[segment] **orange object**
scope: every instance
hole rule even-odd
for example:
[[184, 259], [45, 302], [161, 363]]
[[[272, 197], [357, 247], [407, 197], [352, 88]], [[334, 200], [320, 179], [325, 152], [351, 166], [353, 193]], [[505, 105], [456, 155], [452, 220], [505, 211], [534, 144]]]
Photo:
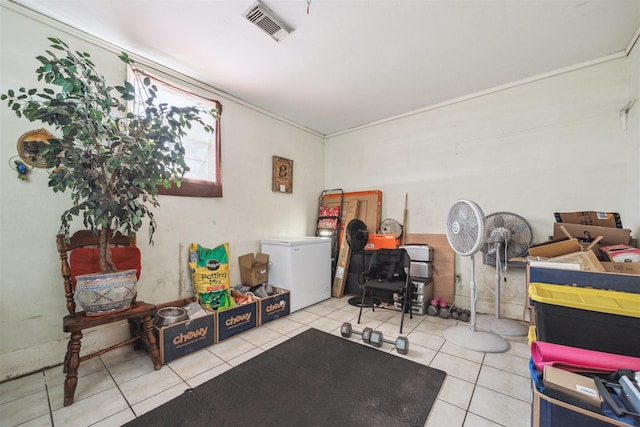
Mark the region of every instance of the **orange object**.
[[368, 239], [364, 250], [390, 249], [396, 249], [400, 244], [400, 239], [396, 238], [396, 234], [369, 234]]

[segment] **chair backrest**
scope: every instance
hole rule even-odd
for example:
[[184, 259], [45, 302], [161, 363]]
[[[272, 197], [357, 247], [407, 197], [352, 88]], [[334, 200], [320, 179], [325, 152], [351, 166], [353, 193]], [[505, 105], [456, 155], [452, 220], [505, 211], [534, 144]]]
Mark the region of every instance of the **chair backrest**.
[[[63, 278], [67, 310], [71, 316], [76, 313], [76, 306], [74, 296], [76, 280], [77, 275], [99, 272], [99, 254], [98, 250], [99, 236], [88, 230], [81, 230], [74, 233], [68, 240], [62, 235], [57, 235], [57, 246], [61, 261], [61, 273]], [[110, 240], [112, 260], [118, 270], [131, 269], [136, 269], [138, 279], [141, 269], [140, 252], [136, 245], [136, 236], [129, 237], [118, 232]]]
[[411, 261], [409, 256], [405, 249], [398, 248], [396, 249], [379, 249], [374, 252], [370, 259], [369, 269], [368, 267], [367, 277], [385, 281], [406, 281], [409, 270]]

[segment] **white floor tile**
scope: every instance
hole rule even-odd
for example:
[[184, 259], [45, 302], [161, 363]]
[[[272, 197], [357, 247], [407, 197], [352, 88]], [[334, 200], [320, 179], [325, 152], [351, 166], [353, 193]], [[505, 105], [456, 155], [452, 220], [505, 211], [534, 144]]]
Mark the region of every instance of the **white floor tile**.
[[528, 378], [530, 377], [529, 364], [529, 360], [506, 353], [487, 353], [484, 360], [484, 364], [493, 367], [519, 375]]
[[155, 370], [123, 383], [118, 383], [120, 389], [130, 405], [134, 405], [142, 401], [158, 394], [172, 387], [184, 382], [175, 372], [167, 367], [163, 367], [163, 369]]
[[98, 422], [104, 420], [112, 415], [128, 409], [129, 407], [124, 397], [116, 387], [113, 387], [97, 394], [91, 396], [85, 399], [78, 401], [71, 405], [53, 411], [53, 418], [56, 426], [74, 427], [87, 426]]
[[[399, 334], [400, 312], [378, 309], [375, 313], [365, 307], [361, 324], [356, 324], [359, 308], [348, 304], [351, 295], [342, 298], [332, 298], [173, 361], [155, 371], [147, 354], [142, 351], [134, 352], [129, 345], [80, 364], [76, 402], [68, 407], [62, 407], [64, 375], [60, 366], [0, 384], [0, 425], [20, 425], [24, 427], [52, 426], [52, 417], [56, 426], [119, 426], [183, 393], [186, 389], [196, 387], [300, 333], [313, 327], [341, 337], [340, 328], [343, 322], [350, 322], [354, 330], [362, 331], [366, 327], [381, 331], [387, 339], [395, 339]], [[412, 319], [405, 315], [404, 335], [409, 338], [409, 354], [399, 355], [392, 344], [385, 343], [378, 350], [447, 372], [447, 376], [425, 426], [434, 427], [467, 427], [524, 426], [530, 423], [529, 382], [528, 362], [530, 355], [526, 337], [508, 337], [510, 348], [506, 353], [480, 353], [459, 347], [445, 340], [443, 330], [456, 324], [456, 320], [417, 315]], [[359, 335], [353, 334], [349, 340], [368, 346]]]
[[304, 310], [299, 310], [289, 315], [290, 319], [301, 324], [306, 325], [322, 317], [321, 315], [317, 314]]
[[413, 331], [418, 331], [430, 333], [430, 334], [443, 336], [443, 331], [449, 327], [449, 326], [433, 321], [431, 317], [429, 317], [415, 327]]
[[518, 399], [512, 397], [477, 385], [468, 411], [472, 413], [501, 425], [512, 427], [526, 427], [530, 425], [530, 415], [531, 405]]
[[468, 409], [475, 386], [474, 384], [449, 375], [447, 375], [438, 395], [438, 399], [442, 400], [466, 411]]
[[255, 348], [242, 354], [226, 362], [233, 366], [238, 366], [250, 359], [263, 352], [264, 352], [264, 350], [260, 348]]
[[334, 310], [326, 315], [326, 317], [342, 322], [356, 323], [357, 318], [357, 313], [352, 313], [348, 311], [338, 309], [334, 309]]
[[149, 357], [134, 357], [136, 358], [129, 359], [113, 365], [107, 363], [107, 368], [117, 383], [123, 383], [148, 373], [154, 371], [153, 363]]
[[36, 392], [0, 405], [0, 414], [2, 414], [0, 424], [8, 426], [14, 426], [40, 417], [49, 413], [49, 408], [47, 394], [44, 387]]
[[20, 423], [18, 427], [51, 427], [53, 426], [52, 422], [51, 415], [50, 413], [46, 413], [46, 414], [34, 419], [21, 424]]
[[[104, 364], [100, 357], [95, 357], [81, 363], [78, 368], [78, 374], [79, 382], [82, 377], [98, 372], [107, 372]], [[63, 365], [53, 367], [45, 370], [45, 375], [47, 386], [51, 388], [64, 383], [66, 375], [63, 371]]]
[[305, 311], [316, 314], [320, 316], [325, 316], [332, 312], [336, 310], [336, 308], [325, 305], [321, 303], [320, 304], [316, 304], [305, 308]]
[[322, 317], [310, 323], [309, 326], [322, 331], [329, 333], [338, 329], [342, 326], [342, 322], [325, 317]]
[[484, 387], [510, 396], [519, 399], [528, 403], [530, 400], [530, 393], [527, 389], [532, 381], [528, 378], [485, 365], [481, 369], [477, 384]]
[[262, 327], [278, 332], [282, 334], [287, 334], [292, 331], [300, 328], [303, 324], [296, 322], [292, 320], [287, 317], [280, 318], [273, 321], [269, 322], [262, 326]]
[[465, 410], [459, 408], [444, 401], [437, 399], [432, 408], [425, 424], [425, 427], [462, 427], [465, 419]]
[[447, 374], [469, 382], [475, 383], [477, 379], [481, 364], [454, 356], [439, 352], [435, 357], [430, 366], [437, 369], [444, 370]]
[[187, 381], [189, 387], [193, 388], [208, 381], [225, 372], [233, 368], [234, 367], [226, 362], [211, 369], [205, 371], [196, 376], [193, 377]]
[[186, 390], [190, 388], [187, 383], [180, 383], [163, 391], [137, 403], [131, 406], [136, 416], [139, 416], [183, 394]]
[[502, 425], [498, 424], [486, 419], [472, 413], [467, 413], [463, 427], [502, 427]]
[[445, 340], [440, 350], [444, 353], [450, 354], [478, 363], [482, 363], [485, 356], [485, 353], [467, 349], [454, 344], [449, 341]]
[[267, 350], [280, 344], [288, 340], [290, 338], [289, 337], [285, 335], [281, 335], [277, 338], [273, 339], [269, 341], [264, 344], [260, 345], [261, 350]]
[[0, 405], [32, 394], [43, 390], [45, 382], [45, 378], [44, 373], [40, 372], [31, 375], [0, 383]]
[[114, 414], [96, 423], [91, 425], [90, 427], [119, 427], [136, 418], [134, 412], [129, 408]]
[[243, 339], [238, 336], [233, 337], [216, 344], [206, 349], [217, 356], [224, 361], [230, 360], [256, 348], [256, 346]]
[[224, 363], [224, 361], [204, 348], [191, 354], [174, 360], [168, 363], [168, 367], [180, 376], [180, 378], [186, 381], [195, 376], [200, 374], [205, 371]]
[[399, 357], [403, 357], [426, 366], [429, 366], [432, 362], [434, 358], [437, 353], [437, 351], [415, 344], [410, 341], [409, 344], [409, 352], [405, 355], [399, 355]]
[[421, 346], [429, 348], [438, 352], [443, 345], [445, 341], [443, 336], [421, 331], [417, 329], [407, 335], [407, 336], [411, 345], [414, 343]]
[[245, 332], [239, 337], [249, 342], [255, 346], [261, 346], [279, 338], [283, 336], [281, 333], [274, 331], [268, 328], [264, 328], [260, 327]]
[[[74, 396], [74, 403], [84, 399], [111, 388], [116, 387], [116, 384], [105, 368], [103, 370], [78, 378], [76, 389]], [[50, 404], [53, 411], [63, 407], [64, 401], [64, 384], [61, 384], [54, 387], [48, 387]]]

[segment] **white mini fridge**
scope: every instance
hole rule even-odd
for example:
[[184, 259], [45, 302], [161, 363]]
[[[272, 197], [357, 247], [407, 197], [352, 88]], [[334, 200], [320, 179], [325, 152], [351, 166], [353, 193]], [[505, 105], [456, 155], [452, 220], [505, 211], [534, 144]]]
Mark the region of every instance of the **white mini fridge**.
[[268, 284], [290, 290], [291, 296], [290, 312], [299, 310], [331, 297], [331, 238], [313, 237], [301, 237], [297, 238], [271, 239], [261, 240], [261, 252], [269, 255], [268, 276]]

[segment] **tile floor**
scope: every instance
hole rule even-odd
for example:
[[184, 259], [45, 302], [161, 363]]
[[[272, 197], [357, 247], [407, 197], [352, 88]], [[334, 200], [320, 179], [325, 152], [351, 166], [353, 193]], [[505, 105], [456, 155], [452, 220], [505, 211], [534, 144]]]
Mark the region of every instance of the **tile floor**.
[[[255, 329], [240, 334], [190, 355], [170, 362], [157, 372], [143, 352], [135, 352], [128, 347], [116, 350], [81, 364], [74, 405], [62, 407], [64, 378], [61, 367], [52, 368], [0, 384], [0, 426], [65, 426], [119, 426], [196, 386], [309, 328], [315, 328], [339, 336], [342, 322], [351, 322], [358, 331], [367, 325], [382, 332], [388, 337], [398, 336], [400, 313], [389, 310], [365, 310], [362, 324], [356, 325], [358, 308], [347, 304], [348, 296], [341, 299], [332, 298]], [[510, 338], [510, 349], [503, 353], [480, 353], [459, 347], [445, 340], [443, 330], [457, 322], [429, 316], [414, 316], [412, 321], [406, 316], [404, 332], [411, 343], [407, 356], [398, 355], [392, 345], [385, 344], [379, 349], [442, 370], [448, 374], [425, 426], [469, 427], [500, 426], [516, 427], [530, 425], [530, 383], [528, 369], [529, 350], [526, 337]], [[359, 336], [354, 335], [349, 339], [359, 341]]]

